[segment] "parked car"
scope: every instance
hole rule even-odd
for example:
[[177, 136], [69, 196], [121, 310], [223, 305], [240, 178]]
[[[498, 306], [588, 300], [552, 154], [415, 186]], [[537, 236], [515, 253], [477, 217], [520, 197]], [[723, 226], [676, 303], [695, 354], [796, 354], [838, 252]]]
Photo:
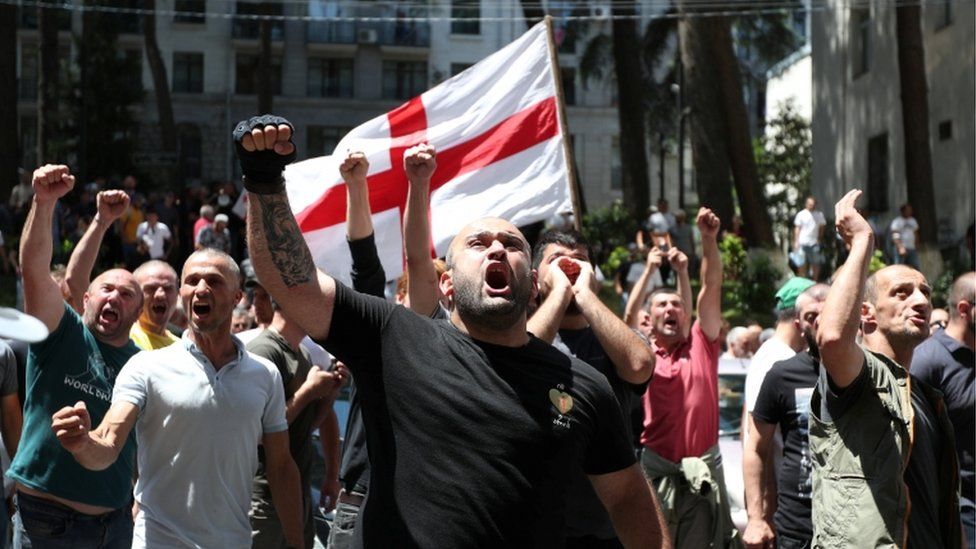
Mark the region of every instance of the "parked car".
[[744, 403], [745, 378], [750, 363], [748, 359], [721, 358], [719, 362], [718, 376], [719, 430], [719, 444], [723, 462], [723, 469], [733, 522], [740, 532], [744, 532], [747, 521], [744, 499], [744, 489], [742, 459], [741, 420]]

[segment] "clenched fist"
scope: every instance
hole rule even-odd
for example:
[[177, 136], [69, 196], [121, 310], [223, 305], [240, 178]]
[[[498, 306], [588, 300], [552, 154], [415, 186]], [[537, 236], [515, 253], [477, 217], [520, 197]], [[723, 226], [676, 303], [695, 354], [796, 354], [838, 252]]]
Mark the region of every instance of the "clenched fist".
[[39, 202], [52, 202], [57, 200], [72, 190], [75, 183], [75, 178], [70, 172], [69, 168], [64, 165], [58, 165], [48, 164], [36, 169], [33, 173], [32, 185], [35, 193], [35, 200]]

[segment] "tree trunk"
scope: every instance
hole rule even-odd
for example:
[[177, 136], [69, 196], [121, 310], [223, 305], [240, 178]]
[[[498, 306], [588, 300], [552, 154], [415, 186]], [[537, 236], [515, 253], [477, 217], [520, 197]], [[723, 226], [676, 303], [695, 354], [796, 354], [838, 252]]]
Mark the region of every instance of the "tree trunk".
[[774, 246], [772, 226], [763, 190], [760, 184], [751, 138], [738, 61], [734, 52], [729, 17], [715, 17], [708, 20], [712, 31], [708, 38], [713, 52], [714, 65], [722, 102], [720, 106], [728, 130], [727, 141], [728, 156], [744, 226], [745, 235], [750, 245]]
[[[684, 99], [691, 109], [688, 118], [688, 133], [690, 137], [696, 184], [701, 205], [712, 209], [720, 218], [724, 227], [730, 226], [734, 212], [730, 181], [730, 167], [727, 149], [728, 134], [722, 106], [715, 66], [708, 44], [711, 37], [709, 19], [698, 17], [683, 17], [678, 25], [682, 64], [684, 69]], [[682, 14], [689, 12], [681, 5]]]
[[[613, 20], [613, 53], [618, 95], [618, 116], [620, 131], [620, 145], [622, 177], [623, 202], [635, 219], [641, 219], [646, 216], [650, 201], [650, 195], [646, 141], [645, 107], [643, 100], [642, 86], [644, 81], [641, 75], [640, 45], [637, 37], [636, 20], [627, 18], [618, 18]], [[635, 12], [633, 6], [614, 5], [612, 12], [614, 16], [632, 16]]]
[[258, 60], [256, 89], [258, 102], [257, 106], [259, 114], [271, 113], [273, 109], [273, 90], [271, 55], [271, 41], [272, 21], [267, 18], [271, 13], [271, 4], [266, 2], [262, 4], [261, 13], [265, 18], [261, 19], [259, 27], [260, 43], [260, 52]]
[[20, 162], [17, 107], [18, 83], [16, 72], [17, 44], [16, 28], [17, 18], [17, 7], [11, 4], [0, 5], [0, 28], [11, 29], [7, 32], [0, 33], [0, 120], [8, 121], [0, 127], [0, 198], [6, 199], [18, 179], [18, 167]]
[[[162, 148], [164, 152], [176, 154], [178, 150], [178, 141], [168, 77], [166, 67], [160, 52], [156, 36], [155, 0], [144, 0], [144, 8], [148, 11], [143, 16], [144, 45], [148, 64], [152, 77]], [[162, 171], [160, 179], [163, 184], [170, 187], [175, 187], [177, 182], [175, 166], [167, 165]]]
[[155, 0], [145, 0], [145, 9], [149, 11], [143, 16], [143, 22], [144, 44], [149, 68], [152, 76], [163, 150], [175, 152], [177, 148], [177, 136], [168, 77], [166, 67], [159, 49], [156, 35]]
[[[37, 113], [37, 161], [39, 165], [58, 159], [52, 158], [51, 141], [57, 134], [58, 122], [59, 56], [59, 33], [56, 9], [40, 7], [37, 9], [38, 31], [40, 43], [40, 60], [38, 74]], [[11, 30], [10, 34], [17, 34]]]
[[919, 225], [918, 235], [920, 244], [937, 245], [937, 220], [935, 204], [931, 152], [930, 144], [926, 70], [921, 25], [921, 6], [916, 3], [901, 2], [896, 8], [897, 45], [903, 128], [904, 154], [908, 201], [913, 207], [914, 215]]

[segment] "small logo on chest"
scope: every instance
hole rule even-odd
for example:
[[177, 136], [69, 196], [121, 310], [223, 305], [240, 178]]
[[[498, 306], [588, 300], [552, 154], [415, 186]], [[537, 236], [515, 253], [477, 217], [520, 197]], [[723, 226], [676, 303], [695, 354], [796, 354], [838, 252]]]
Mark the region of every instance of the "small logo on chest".
[[561, 383], [554, 388], [550, 389], [548, 393], [549, 399], [559, 413], [557, 417], [553, 419], [553, 425], [561, 428], [570, 429], [570, 420], [564, 415], [571, 411], [574, 405], [573, 397], [564, 391], [565, 388]]

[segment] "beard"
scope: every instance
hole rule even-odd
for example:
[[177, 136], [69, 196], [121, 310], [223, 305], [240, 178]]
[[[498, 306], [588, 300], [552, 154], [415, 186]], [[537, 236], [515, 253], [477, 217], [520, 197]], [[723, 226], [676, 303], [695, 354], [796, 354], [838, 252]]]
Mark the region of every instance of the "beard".
[[801, 333], [804, 339], [808, 346], [808, 353], [813, 357], [819, 361], [820, 356], [819, 353], [819, 348], [817, 343], [815, 334], [810, 330], [806, 329]]
[[459, 277], [454, 280], [454, 293], [453, 297], [454, 305], [459, 315], [469, 321], [493, 330], [499, 330], [511, 327], [526, 311], [531, 294], [531, 273], [526, 269], [524, 273], [518, 274], [514, 273], [509, 283], [512, 292], [507, 296], [490, 298], [484, 295], [482, 290], [484, 282], [481, 277]]

